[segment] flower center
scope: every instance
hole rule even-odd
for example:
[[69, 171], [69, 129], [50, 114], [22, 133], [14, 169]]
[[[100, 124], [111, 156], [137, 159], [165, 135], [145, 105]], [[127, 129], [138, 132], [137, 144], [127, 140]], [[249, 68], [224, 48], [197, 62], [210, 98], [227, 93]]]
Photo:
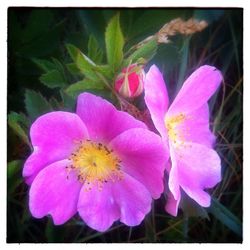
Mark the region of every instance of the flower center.
[[185, 139], [182, 133], [178, 127], [186, 118], [186, 116], [182, 113], [178, 114], [180, 115], [176, 115], [171, 117], [167, 117], [165, 120], [165, 125], [167, 129], [167, 131], [169, 138], [176, 146], [180, 144], [183, 145]]
[[111, 181], [113, 182], [122, 178], [122, 173], [120, 169], [120, 165], [121, 161], [117, 158], [111, 149], [108, 149], [104, 144], [100, 143], [93, 142], [89, 140], [85, 140], [80, 142], [79, 146], [76, 151], [72, 153], [69, 159], [72, 161], [72, 165], [67, 168], [73, 169], [77, 172], [78, 180], [82, 182], [88, 186], [87, 189], [91, 189], [91, 185], [96, 184], [98, 185], [98, 189], [102, 189], [103, 184]]

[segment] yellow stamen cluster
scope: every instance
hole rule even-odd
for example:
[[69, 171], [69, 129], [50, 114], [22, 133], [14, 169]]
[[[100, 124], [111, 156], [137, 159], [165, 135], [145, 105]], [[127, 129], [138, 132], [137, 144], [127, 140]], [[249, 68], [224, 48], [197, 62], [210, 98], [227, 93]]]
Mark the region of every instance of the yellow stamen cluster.
[[102, 190], [103, 184], [110, 181], [115, 182], [113, 181], [121, 180], [122, 176], [122, 173], [120, 169], [120, 165], [121, 161], [116, 157], [112, 150], [107, 148], [106, 146], [101, 143], [97, 143], [89, 140], [80, 141], [79, 145], [76, 151], [71, 154], [70, 158], [72, 165], [67, 167], [68, 171], [73, 169], [76, 171], [78, 179], [80, 182], [84, 183], [87, 190], [91, 190], [91, 185], [97, 184], [99, 190]]
[[184, 143], [185, 139], [183, 134], [178, 127], [181, 123], [185, 121], [186, 117], [183, 113], [178, 114], [180, 115], [176, 115], [171, 117], [167, 117], [165, 120], [165, 126], [166, 126], [169, 138], [174, 144], [176, 146], [185, 144]]

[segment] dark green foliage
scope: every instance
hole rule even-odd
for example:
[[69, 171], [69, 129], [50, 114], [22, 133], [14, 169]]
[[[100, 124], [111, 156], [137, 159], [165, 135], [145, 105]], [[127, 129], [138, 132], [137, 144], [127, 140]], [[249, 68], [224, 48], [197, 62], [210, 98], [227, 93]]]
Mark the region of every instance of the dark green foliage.
[[117, 69], [118, 69], [122, 62], [123, 58], [123, 52], [124, 40], [122, 32], [120, 26], [119, 18], [119, 14], [117, 14], [109, 22], [105, 32], [105, 39], [106, 49], [107, 61], [113, 70], [114, 73]]
[[63, 87], [65, 84], [65, 80], [61, 74], [58, 70], [52, 70], [44, 74], [39, 78], [41, 82], [47, 86], [47, 87], [52, 88], [59, 87]]
[[240, 220], [225, 207], [219, 202], [215, 199], [213, 199], [212, 202], [211, 206], [209, 209], [210, 213], [214, 215], [217, 219], [221, 221], [229, 228], [239, 236], [241, 237], [242, 235], [242, 226]]
[[[242, 242], [242, 93], [243, 89], [242, 54], [242, 9], [95, 9], [9, 8], [8, 15], [8, 164], [6, 173], [7, 181], [7, 242]], [[217, 136], [216, 149], [221, 158], [223, 179], [215, 188], [209, 191], [213, 197], [212, 207], [203, 209], [191, 200], [184, 202], [177, 217], [173, 217], [164, 212], [165, 198], [163, 194], [160, 199], [153, 202], [151, 211], [139, 226], [128, 227], [117, 221], [106, 233], [96, 232], [90, 228], [76, 215], [68, 222], [60, 226], [54, 226], [50, 217], [39, 219], [32, 218], [28, 208], [28, 188], [22, 177], [23, 164], [32, 150], [29, 135], [29, 130], [32, 123], [39, 116], [50, 111], [61, 110], [75, 112], [76, 96], [85, 90], [104, 97], [117, 105], [117, 96], [112, 92], [114, 79], [123, 67], [135, 62], [145, 65], [145, 71], [153, 64], [157, 65], [164, 74], [171, 102], [186, 78], [199, 66], [205, 64], [213, 65], [222, 71], [224, 78], [223, 86], [210, 101], [211, 128]], [[177, 17], [186, 19], [193, 17], [209, 22], [209, 26], [203, 31], [187, 37], [178, 35], [170, 38], [171, 42], [167, 44], [157, 44], [155, 37], [145, 40], [156, 33], [166, 23]]]
[[30, 119], [33, 120], [39, 116], [46, 113], [50, 111], [52, 111], [52, 109], [50, 105], [46, 99], [38, 92], [37, 92], [30, 90], [27, 89], [25, 93], [25, 97], [24, 101], [25, 103], [26, 111]]
[[103, 60], [103, 54], [104, 54], [101, 48], [99, 48], [99, 45], [96, 39], [93, 35], [90, 35], [88, 43], [88, 57], [91, 58], [94, 62], [98, 64], [102, 62]]
[[98, 89], [100, 90], [104, 88], [104, 87], [102, 83], [95, 82], [85, 79], [86, 80], [79, 81], [69, 86], [65, 91], [67, 94], [75, 98], [81, 93], [85, 91]]
[[28, 145], [30, 145], [29, 140], [27, 135], [28, 131], [28, 124], [27, 117], [25, 117], [25, 115], [21, 113], [19, 114], [14, 112], [10, 112], [10, 114], [8, 114], [8, 123], [9, 127], [13, 129], [13, 130], [16, 134], [17, 135]]
[[132, 53], [129, 55], [125, 62], [127, 62], [124, 64], [134, 63], [140, 60], [141, 59], [146, 60], [144, 61], [149, 61], [153, 58], [156, 53], [157, 49], [157, 43], [156, 39], [152, 38], [152, 39], [148, 41], [143, 44], [137, 49]]

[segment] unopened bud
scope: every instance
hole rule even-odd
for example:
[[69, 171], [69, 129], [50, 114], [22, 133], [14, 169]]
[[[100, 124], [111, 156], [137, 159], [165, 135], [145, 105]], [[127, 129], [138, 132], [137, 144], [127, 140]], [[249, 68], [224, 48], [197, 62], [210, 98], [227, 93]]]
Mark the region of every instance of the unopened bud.
[[144, 81], [145, 73], [142, 67], [136, 64], [133, 64], [128, 67], [121, 70], [123, 71], [117, 76], [117, 77], [115, 81], [115, 90], [119, 93], [124, 97], [129, 98], [133, 98], [138, 96], [143, 92], [144, 86]]

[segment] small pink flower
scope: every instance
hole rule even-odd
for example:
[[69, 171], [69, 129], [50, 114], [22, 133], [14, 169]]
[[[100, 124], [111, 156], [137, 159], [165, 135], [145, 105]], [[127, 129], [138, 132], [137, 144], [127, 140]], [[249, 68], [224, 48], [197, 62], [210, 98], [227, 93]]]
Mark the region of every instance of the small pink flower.
[[129, 226], [134, 226], [140, 224], [146, 214], [150, 211], [152, 198], [159, 198], [163, 190], [163, 176], [165, 160], [163, 144], [161, 138], [148, 130], [144, 124], [126, 113], [117, 110], [112, 104], [101, 98], [88, 93], [83, 93], [78, 98], [76, 114], [67, 112], [52, 112], [39, 117], [33, 124], [30, 131], [30, 135], [34, 151], [26, 161], [23, 171], [23, 175], [27, 183], [31, 185], [29, 193], [29, 208], [34, 217], [41, 218], [47, 214], [51, 214], [55, 225], [63, 224], [78, 212], [87, 225], [99, 231], [105, 231], [112, 225], [114, 221], [119, 220]]
[[171, 166], [168, 170], [169, 174], [168, 184], [170, 192], [166, 206], [166, 211], [175, 216], [177, 215], [178, 207], [181, 197], [181, 189], [200, 205], [204, 207], [210, 206], [211, 197], [204, 189], [214, 187], [221, 179], [221, 166], [220, 159], [217, 153], [212, 149], [215, 138], [209, 128], [209, 110], [207, 102], [219, 86], [222, 80], [222, 74], [214, 67], [205, 65], [197, 69], [184, 83], [182, 88], [169, 108], [168, 107], [169, 103], [167, 91], [163, 77], [157, 67], [154, 64], [146, 75], [145, 84], [145, 101], [150, 113], [155, 126], [161, 135], [168, 149], [166, 153], [166, 158], [170, 152]]
[[138, 64], [133, 64], [128, 67], [123, 69], [122, 72], [117, 77], [115, 81], [115, 90], [119, 93], [124, 97], [129, 98], [133, 98], [139, 96], [143, 91], [143, 85], [145, 73], [141, 66], [136, 65]]

